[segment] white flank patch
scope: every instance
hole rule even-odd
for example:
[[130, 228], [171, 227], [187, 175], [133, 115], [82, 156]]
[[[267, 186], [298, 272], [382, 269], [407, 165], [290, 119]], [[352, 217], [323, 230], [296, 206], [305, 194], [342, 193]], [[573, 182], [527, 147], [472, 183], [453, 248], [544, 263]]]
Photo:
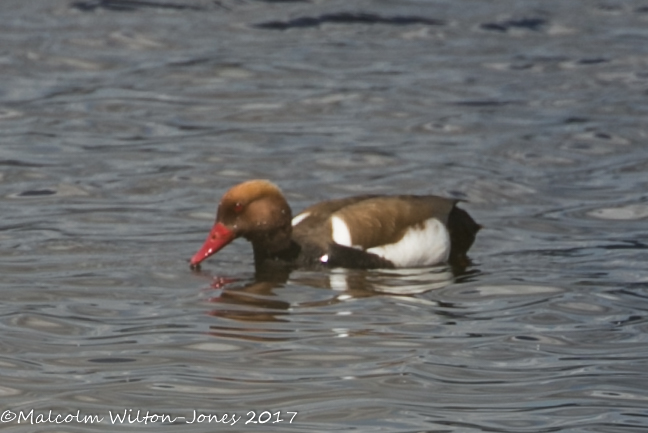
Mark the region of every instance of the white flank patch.
[[443, 262], [447, 260], [450, 252], [450, 237], [447, 229], [437, 218], [430, 218], [424, 222], [420, 228], [416, 227], [412, 227], [408, 229], [402, 239], [395, 243], [367, 249], [366, 251], [377, 255], [390, 261], [397, 267], [403, 268], [412, 267], [429, 266]]
[[331, 216], [332, 232], [332, 238], [334, 242], [338, 244], [343, 246], [352, 247], [351, 239], [351, 235], [349, 229], [347, 225], [340, 217], [336, 216]]
[[297, 225], [305, 219], [310, 215], [310, 212], [307, 212], [299, 214], [292, 219], [291, 223], [293, 227]]

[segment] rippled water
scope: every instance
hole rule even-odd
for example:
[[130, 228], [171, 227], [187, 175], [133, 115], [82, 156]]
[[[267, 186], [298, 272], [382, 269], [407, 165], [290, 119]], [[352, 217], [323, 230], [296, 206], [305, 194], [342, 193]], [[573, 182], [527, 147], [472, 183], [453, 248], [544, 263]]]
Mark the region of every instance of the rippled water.
[[[516, 1], [220, 1], [51, 0], [39, 2], [4, 1], [0, 18], [2, 85], [0, 89], [0, 278], [3, 295], [0, 324], [1, 419], [13, 431], [34, 431], [40, 418], [39, 431], [112, 431], [115, 413], [130, 415], [119, 427], [161, 431], [182, 431], [543, 432], [639, 432], [648, 429], [647, 220], [648, 5], [644, 2]], [[190, 272], [187, 262], [209, 230], [218, 198], [229, 186], [248, 178], [268, 178], [281, 185], [296, 211], [318, 200], [358, 193], [434, 193], [468, 200], [463, 206], [484, 226], [470, 254], [474, 264], [460, 274], [444, 268], [391, 271], [296, 272], [269, 278], [254, 275], [250, 246], [241, 240], [207, 261], [201, 272]], [[103, 422], [55, 422], [70, 414], [102, 417]], [[234, 425], [209, 424], [207, 414], [229, 422], [234, 414], [241, 419]]]

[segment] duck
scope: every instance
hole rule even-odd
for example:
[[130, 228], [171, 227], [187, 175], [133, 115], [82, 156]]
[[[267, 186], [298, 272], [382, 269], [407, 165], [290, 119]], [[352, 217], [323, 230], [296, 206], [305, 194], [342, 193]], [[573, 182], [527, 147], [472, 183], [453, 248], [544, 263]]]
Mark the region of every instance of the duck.
[[280, 263], [297, 268], [315, 267], [372, 269], [383, 268], [410, 268], [431, 266], [446, 263], [469, 263], [466, 253], [470, 249], [481, 226], [464, 210], [456, 206], [460, 200], [431, 195], [361, 195], [319, 202], [305, 209], [293, 217], [291, 209], [279, 187], [268, 180], [254, 179], [235, 185], [224, 194], [218, 205], [215, 223], [202, 246], [190, 259], [190, 269], [198, 270], [205, 259], [215, 254], [237, 238], [244, 238], [252, 244], [255, 267], [258, 269], [268, 263]]

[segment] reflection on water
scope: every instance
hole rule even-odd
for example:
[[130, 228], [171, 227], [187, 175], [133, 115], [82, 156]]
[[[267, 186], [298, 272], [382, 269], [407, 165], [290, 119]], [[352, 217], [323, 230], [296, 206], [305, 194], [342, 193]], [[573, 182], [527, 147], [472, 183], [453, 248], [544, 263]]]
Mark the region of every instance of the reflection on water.
[[[114, 431], [107, 411], [142, 410], [192, 418], [193, 411], [243, 416], [229, 431], [267, 430], [268, 425], [244, 424], [248, 411], [299, 412], [294, 421], [271, 424], [278, 431], [640, 432], [646, 430], [647, 275], [645, 114], [646, 108], [645, 5], [631, 0], [622, 3], [554, 2], [389, 2], [353, 5], [335, 2], [56, 0], [45, 2], [11, 2], [0, 13], [2, 88], [0, 92], [0, 282], [1, 410], [103, 415], [103, 424], [41, 424], [57, 431]], [[186, 262], [212, 222], [216, 201], [229, 186], [249, 178], [268, 178], [280, 185], [297, 211], [319, 200], [366, 193], [429, 193], [456, 197], [484, 227], [469, 255], [474, 262], [463, 269], [301, 271], [255, 275], [249, 244], [238, 241], [194, 274]], [[220, 424], [178, 422], [128, 423], [158, 431], [214, 431]], [[16, 431], [34, 431], [33, 425], [6, 423]]]
[[332, 271], [329, 276], [331, 288], [338, 291], [367, 292], [374, 292], [392, 294], [411, 295], [444, 287], [454, 282], [454, 275], [445, 265], [436, 268], [402, 269], [387, 270], [372, 272], [352, 272], [341, 269]]
[[216, 291], [214, 295], [210, 296], [209, 301], [219, 306], [209, 314], [235, 320], [263, 322], [268, 321], [281, 321], [283, 316], [290, 312], [295, 303], [277, 299], [277, 291], [288, 286], [302, 286], [319, 289], [333, 290], [338, 293], [321, 300], [298, 302], [297, 305], [312, 307], [382, 294], [403, 295], [412, 295], [448, 286], [454, 281], [454, 276], [447, 266], [438, 266], [433, 268], [373, 270], [337, 269], [322, 272], [308, 271], [295, 272], [291, 277], [288, 272], [284, 274], [256, 275], [253, 282], [222, 277], [213, 277], [210, 287]]

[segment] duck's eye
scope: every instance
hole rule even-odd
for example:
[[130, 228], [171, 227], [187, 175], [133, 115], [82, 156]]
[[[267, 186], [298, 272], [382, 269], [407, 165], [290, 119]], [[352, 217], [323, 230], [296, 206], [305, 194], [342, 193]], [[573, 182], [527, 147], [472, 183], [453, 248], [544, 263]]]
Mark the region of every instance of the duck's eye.
[[238, 202], [233, 207], [234, 212], [238, 214], [242, 212], [244, 208], [244, 206], [242, 203]]

